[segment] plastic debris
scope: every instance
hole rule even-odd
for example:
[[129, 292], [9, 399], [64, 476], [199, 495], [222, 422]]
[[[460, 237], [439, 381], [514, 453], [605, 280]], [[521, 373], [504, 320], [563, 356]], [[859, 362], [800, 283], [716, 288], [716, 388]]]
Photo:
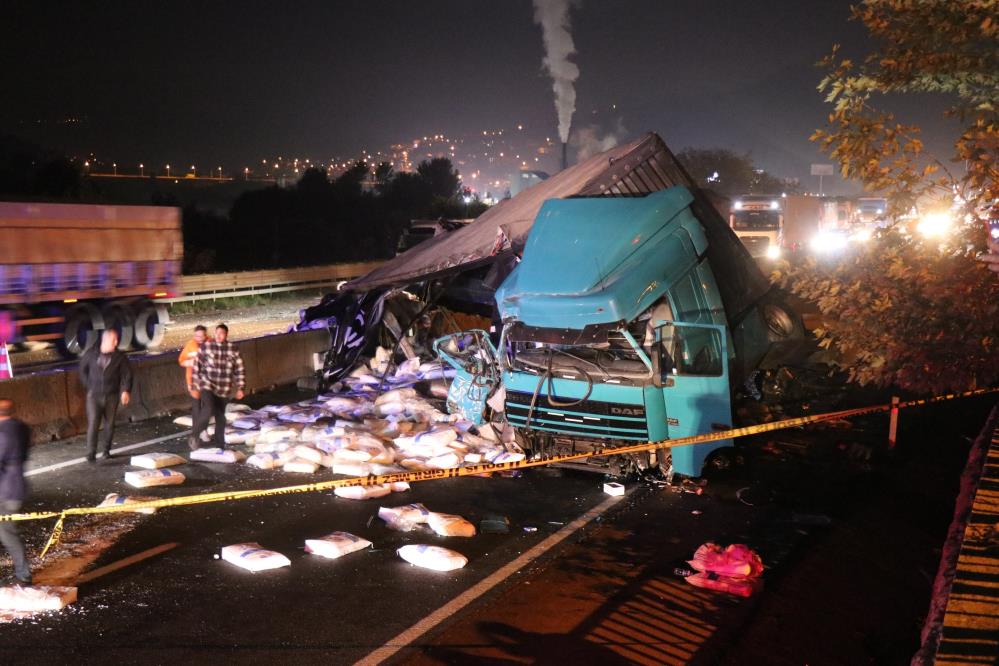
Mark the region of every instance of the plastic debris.
[[763, 569], [762, 561], [754, 551], [744, 544], [732, 544], [724, 548], [714, 543], [708, 542], [699, 547], [695, 552], [693, 558], [687, 562], [697, 573], [684, 578], [691, 584], [700, 587], [724, 592], [748, 598], [761, 587], [760, 579]]
[[170, 485], [178, 485], [184, 483], [186, 477], [182, 473], [169, 469], [157, 469], [153, 470], [130, 471], [125, 473], [124, 481], [134, 487], [142, 488], [146, 487]]
[[31, 612], [52, 611], [61, 609], [77, 600], [77, 587], [71, 587], [37, 585], [35, 586], [12, 585], [0, 588], [0, 609], [8, 611]]
[[[105, 498], [98, 506], [100, 507], [128, 505], [158, 499], [154, 497], [131, 497], [114, 493], [110, 493]], [[154, 507], [135, 509], [135, 513], [140, 513], [148, 515], [155, 513], [157, 509]]]
[[413, 565], [438, 571], [445, 572], [464, 567], [467, 563], [467, 558], [459, 553], [446, 548], [424, 544], [410, 544], [397, 549], [397, 554], [403, 559]]
[[221, 549], [221, 559], [252, 572], [278, 568], [290, 565], [290, 560], [280, 553], [262, 548], [258, 543], [253, 542], [226, 546]]
[[509, 521], [507, 517], [499, 515], [492, 515], [485, 518], [480, 521], [479, 528], [480, 532], [485, 533], [492, 533], [496, 534], [509, 532]]
[[147, 469], [157, 469], [181, 464], [185, 464], [187, 460], [180, 456], [172, 453], [162, 452], [153, 452], [144, 454], [132, 456], [130, 460], [131, 465]]
[[461, 516], [441, 513], [431, 512], [428, 517], [427, 522], [432, 529], [440, 536], [457, 537], [470, 537], [475, 536], [476, 530], [474, 525]]
[[208, 448], [201, 448], [193, 450], [190, 454], [190, 459], [193, 461], [210, 462], [231, 464], [243, 461], [246, 457], [244, 453], [240, 451], [232, 449]]
[[380, 507], [378, 511], [378, 517], [385, 521], [388, 528], [398, 531], [410, 531], [418, 525], [427, 523], [431, 512], [421, 504], [415, 503], [397, 507]]
[[350, 553], [358, 551], [371, 546], [372, 542], [347, 532], [338, 531], [317, 539], [309, 539], [305, 541], [305, 550], [309, 553], [332, 559], [338, 558]]

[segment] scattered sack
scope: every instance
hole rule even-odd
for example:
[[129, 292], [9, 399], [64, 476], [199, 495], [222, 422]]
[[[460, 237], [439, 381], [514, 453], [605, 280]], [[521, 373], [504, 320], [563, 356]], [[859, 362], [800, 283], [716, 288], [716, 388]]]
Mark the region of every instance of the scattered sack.
[[221, 558], [230, 563], [253, 572], [289, 566], [291, 561], [280, 553], [262, 548], [258, 543], [253, 542], [226, 546], [221, 549]]
[[134, 487], [142, 488], [154, 486], [175, 485], [182, 484], [187, 479], [182, 473], [169, 469], [158, 469], [154, 470], [128, 471], [125, 475], [125, 482]]
[[300, 459], [309, 461], [325, 467], [331, 467], [334, 462], [334, 458], [330, 454], [307, 445], [299, 445], [294, 448], [293, 452], [295, 456]]
[[461, 516], [441, 513], [431, 512], [428, 517], [427, 522], [432, 529], [440, 536], [463, 537], [470, 537], [475, 536], [476, 530], [474, 525]]
[[372, 545], [370, 541], [346, 532], [337, 531], [318, 539], [306, 539], [305, 544], [306, 552], [332, 559], [338, 558], [344, 555], [364, 549]]
[[410, 531], [420, 524], [423, 524], [427, 522], [431, 513], [426, 507], [421, 504], [415, 503], [397, 507], [380, 507], [378, 511], [378, 517], [386, 522], [388, 528], [398, 531]]
[[317, 470], [319, 466], [316, 463], [298, 458], [294, 458], [283, 465], [283, 471], [292, 472], [314, 474]]
[[334, 474], [345, 475], [351, 477], [367, 477], [371, 472], [371, 468], [367, 463], [359, 462], [351, 462], [339, 463], [334, 461], [331, 469]]
[[77, 600], [77, 587], [70, 587], [37, 585], [33, 586], [12, 585], [0, 588], [0, 609], [10, 611], [28, 612], [49, 611], [59, 610]]
[[180, 456], [172, 453], [162, 452], [153, 452], [144, 454], [132, 456], [130, 460], [131, 465], [147, 469], [157, 469], [181, 464], [185, 464], [187, 460]]
[[414, 544], [401, 547], [396, 552], [403, 559], [413, 565], [438, 571], [449, 571], [464, 567], [467, 563], [467, 558], [459, 553], [446, 548], [424, 544]]
[[391, 484], [382, 484], [378, 485], [338, 487], [334, 489], [334, 494], [338, 497], [354, 500], [363, 500], [382, 497], [392, 493]]
[[189, 428], [193, 426], [193, 420], [192, 416], [188, 415], [183, 415], [174, 419], [173, 422], [174, 424]]
[[209, 448], [199, 448], [191, 451], [190, 458], [192, 461], [196, 461], [222, 463], [235, 463], [243, 461], [246, 457], [241, 451], [231, 449]]
[[256, 453], [247, 458], [246, 464], [260, 469], [272, 469], [280, 467], [293, 458], [290, 452], [269, 452], [267, 453]]
[[[158, 499], [154, 497], [131, 497], [114, 493], [110, 493], [105, 498], [98, 506], [100, 507], [128, 505]], [[155, 513], [157, 509], [153, 507], [136, 509], [135, 512], [149, 515]]]

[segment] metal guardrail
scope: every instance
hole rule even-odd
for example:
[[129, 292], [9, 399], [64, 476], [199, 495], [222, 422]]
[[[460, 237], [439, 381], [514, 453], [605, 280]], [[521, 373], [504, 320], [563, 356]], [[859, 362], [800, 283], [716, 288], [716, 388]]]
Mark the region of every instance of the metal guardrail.
[[283, 292], [336, 286], [339, 282], [361, 276], [381, 265], [383, 261], [371, 261], [307, 267], [182, 276], [177, 284], [182, 295], [174, 297], [154, 299], [162, 303], [171, 303]]

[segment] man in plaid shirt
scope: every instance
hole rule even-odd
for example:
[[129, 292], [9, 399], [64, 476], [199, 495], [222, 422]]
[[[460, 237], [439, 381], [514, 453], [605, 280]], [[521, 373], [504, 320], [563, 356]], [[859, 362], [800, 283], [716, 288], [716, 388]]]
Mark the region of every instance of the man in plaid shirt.
[[189, 438], [189, 445], [192, 450], [199, 448], [201, 434], [207, 429], [209, 421], [214, 414], [215, 420], [214, 443], [219, 448], [225, 449], [225, 407], [234, 396], [238, 401], [244, 397], [245, 379], [244, 365], [240, 354], [233, 344], [227, 341], [228, 327], [224, 324], [219, 324], [215, 329], [214, 340], [206, 341], [199, 350], [193, 367], [192, 378], [192, 396], [200, 400], [199, 412], [193, 426], [192, 434]]

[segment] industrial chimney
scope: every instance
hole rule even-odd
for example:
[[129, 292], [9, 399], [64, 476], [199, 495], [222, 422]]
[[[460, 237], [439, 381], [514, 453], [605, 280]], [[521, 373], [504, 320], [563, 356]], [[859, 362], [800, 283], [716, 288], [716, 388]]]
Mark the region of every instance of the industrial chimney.
[[567, 168], [567, 142], [562, 142], [562, 148], [561, 169], [563, 170]]

